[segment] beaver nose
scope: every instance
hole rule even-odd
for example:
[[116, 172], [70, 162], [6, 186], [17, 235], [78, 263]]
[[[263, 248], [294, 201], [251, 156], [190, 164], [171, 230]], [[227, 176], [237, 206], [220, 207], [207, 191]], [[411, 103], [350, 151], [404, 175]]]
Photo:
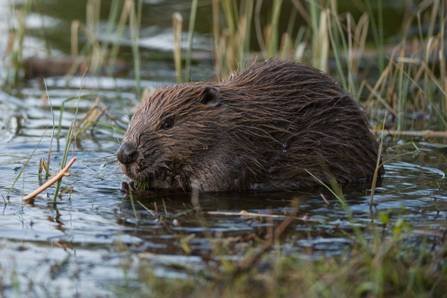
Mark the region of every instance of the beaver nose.
[[117, 158], [120, 163], [127, 165], [132, 163], [136, 161], [138, 157], [138, 152], [134, 145], [132, 143], [128, 142], [124, 142], [120, 147], [117, 153]]

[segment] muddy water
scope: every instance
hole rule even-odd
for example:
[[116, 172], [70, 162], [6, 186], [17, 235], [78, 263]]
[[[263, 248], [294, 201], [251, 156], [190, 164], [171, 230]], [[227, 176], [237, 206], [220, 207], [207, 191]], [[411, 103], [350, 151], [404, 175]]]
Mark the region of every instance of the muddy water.
[[[38, 297], [46, 296], [63, 297], [119, 296], [116, 288], [130, 286], [136, 282], [136, 270], [144, 253], [153, 253], [159, 255], [150, 262], [155, 274], [161, 277], [183, 277], [185, 273], [165, 265], [170, 262], [202, 266], [202, 257], [208, 253], [218, 239], [254, 234], [262, 238], [269, 226], [279, 224], [285, 217], [274, 218], [270, 221], [264, 218], [233, 215], [242, 211], [264, 214], [286, 215], [292, 212], [292, 202], [298, 206], [297, 217], [302, 219], [291, 222], [281, 238], [285, 252], [305, 257], [311, 250], [313, 256], [339, 254], [351, 243], [352, 223], [336, 198], [323, 189], [312, 189], [299, 192], [261, 192], [214, 194], [200, 194], [196, 199], [192, 194], [160, 193], [151, 197], [138, 197], [135, 207], [139, 222], [135, 215], [130, 200], [119, 190], [120, 182], [126, 180], [117, 167], [114, 156], [132, 108], [138, 101], [133, 93], [134, 82], [132, 78], [74, 77], [67, 82], [61, 76], [46, 79], [49, 101], [41, 100], [46, 88], [37, 80], [26, 81], [18, 94], [13, 95], [0, 91], [0, 290], [7, 295]], [[439, 242], [446, 228], [447, 195], [445, 178], [447, 149], [436, 144], [445, 140], [417, 141], [418, 151], [410, 143], [395, 147], [395, 141], [387, 138], [385, 159], [392, 159], [386, 166], [386, 174], [381, 185], [376, 191], [373, 209], [369, 208], [370, 191], [368, 185], [352, 185], [343, 190], [355, 222], [368, 231], [372, 224], [381, 227], [377, 219], [381, 212], [388, 212], [392, 221], [402, 218], [412, 225], [414, 235], [424, 235], [435, 244]], [[78, 159], [70, 171], [71, 176], [63, 179], [62, 187], [73, 187], [72, 195], [64, 194], [57, 204], [50, 204], [55, 188], [48, 189], [32, 204], [22, 203], [22, 197], [38, 187], [45, 179], [38, 176], [39, 160], [47, 157], [51, 147], [51, 170], [55, 171], [60, 163], [68, 127], [74, 118], [81, 119], [92, 106], [98, 96], [107, 107], [111, 117], [102, 116], [97, 126], [82, 136], [71, 155]], [[156, 86], [175, 80], [170, 60], [144, 62], [143, 86]], [[154, 25], [160, 19], [170, 19], [170, 13], [163, 14], [167, 7], [154, 6], [152, 23], [145, 24], [149, 36], [157, 36], [162, 40], [170, 40], [169, 23]], [[51, 141], [53, 118], [58, 121], [62, 104], [68, 97], [92, 94], [64, 105], [61, 139]], [[57, 29], [67, 22], [49, 8], [45, 6], [47, 26]], [[160, 49], [165, 46], [161, 44], [144, 53], [157, 53], [158, 57], [171, 54]], [[29, 157], [30, 162], [7, 198], [7, 193]], [[186, 254], [180, 242], [194, 233], [188, 244], [192, 254]], [[206, 70], [198, 75], [210, 78], [211, 68], [205, 63], [197, 68]], [[66, 42], [58, 46], [55, 39], [52, 44], [54, 52], [63, 54]], [[9, 16], [3, 13], [7, 1], [0, 1], [0, 16], [4, 21]], [[178, 2], [174, 9], [187, 13], [187, 7]], [[42, 43], [37, 35], [27, 41]], [[27, 53], [35, 54], [35, 48], [27, 46]], [[5, 47], [6, 41], [0, 38], [0, 47]], [[322, 199], [321, 194], [328, 200], [329, 205]], [[206, 41], [206, 35], [197, 35]], [[8, 28], [1, 24], [3, 32]]]

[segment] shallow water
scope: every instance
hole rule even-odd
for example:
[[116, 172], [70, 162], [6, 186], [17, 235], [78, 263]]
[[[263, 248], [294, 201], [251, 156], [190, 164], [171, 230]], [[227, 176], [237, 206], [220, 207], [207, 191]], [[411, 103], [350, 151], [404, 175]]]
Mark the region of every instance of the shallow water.
[[[134, 283], [137, 279], [136, 271], [141, 259], [148, 259], [156, 275], [164, 277], [184, 277], [185, 272], [172, 267], [171, 263], [190, 264], [199, 268], [203, 265], [203, 259], [219, 239], [255, 234], [262, 238], [267, 232], [268, 227], [281, 223], [292, 210], [292, 201], [298, 205], [296, 217], [280, 237], [285, 253], [296, 253], [302, 257], [339, 254], [353, 241], [347, 235], [352, 232], [353, 222], [368, 231], [372, 223], [381, 228], [377, 219], [380, 212], [395, 212], [390, 215], [391, 221], [402, 218], [411, 224], [415, 235], [424, 235], [435, 244], [439, 242], [446, 229], [447, 194], [445, 181], [447, 149], [425, 142], [417, 142], [418, 152], [410, 143], [395, 149], [393, 140], [387, 140], [385, 159], [393, 159], [385, 165], [386, 175], [376, 191], [372, 211], [369, 205], [370, 193], [368, 185], [353, 185], [345, 187], [343, 191], [354, 220], [350, 220], [336, 198], [324, 189], [311, 189], [299, 192], [262, 192], [203, 194], [159, 193], [155, 196], [134, 198], [140, 202], [134, 205], [141, 221], [137, 221], [129, 199], [119, 189], [121, 181], [126, 181], [126, 177], [119, 171], [114, 155], [122, 135], [120, 128], [126, 126], [132, 108], [138, 101], [133, 93], [134, 80], [127, 78], [72, 77], [68, 83], [62, 78], [56, 77], [45, 80], [52, 109], [41, 100], [46, 88], [39, 81], [28, 81], [17, 97], [0, 91], [0, 186], [0, 210], [0, 284], [7, 295], [22, 292], [31, 297], [51, 296], [64, 297], [118, 296], [116, 288]], [[57, 124], [64, 99], [79, 95], [94, 94], [89, 97], [67, 103], [63, 114], [62, 135], [59, 141], [53, 140], [51, 148], [51, 168], [53, 172], [59, 167], [68, 127], [74, 118], [81, 119], [91, 107], [97, 95], [107, 107], [112, 118], [103, 116], [97, 126], [82, 136], [70, 156], [76, 156], [77, 160], [70, 171], [71, 176], [63, 179], [63, 187], [74, 187], [71, 196], [64, 194], [57, 204], [48, 204], [54, 192], [54, 187], [41, 194], [33, 204], [23, 203], [22, 197], [37, 188], [45, 179], [38, 176], [39, 160], [48, 156], [51, 141], [53, 116]], [[173, 64], [152, 61], [150, 69], [144, 76], [143, 86], [155, 86], [174, 81]], [[243, 210], [251, 213], [283, 215], [272, 219], [236, 215]], [[8, 199], [6, 194], [35, 148], [37, 148], [24, 172], [15, 185]], [[188, 244], [192, 254], [186, 254], [181, 241], [193, 234]], [[212, 71], [208, 68], [201, 76], [208, 77]], [[321, 193], [327, 198], [329, 205], [322, 199]], [[149, 24], [146, 30], [157, 30]]]

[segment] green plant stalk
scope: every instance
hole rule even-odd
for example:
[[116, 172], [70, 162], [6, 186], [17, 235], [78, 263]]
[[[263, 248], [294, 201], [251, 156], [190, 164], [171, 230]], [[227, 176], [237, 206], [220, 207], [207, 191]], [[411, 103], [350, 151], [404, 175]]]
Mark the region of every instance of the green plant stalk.
[[37, 144], [34, 148], [32, 152], [27, 160], [20, 171], [10, 188], [6, 196], [8, 199], [16, 183], [24, 171], [34, 154], [41, 142], [47, 130], [45, 130], [45, 131], [42, 135]]
[[188, 29], [188, 47], [186, 56], [185, 67], [185, 81], [187, 82], [191, 81], [191, 64], [192, 54], [193, 42], [194, 30], [196, 15], [198, 3], [198, 0], [192, 0], [192, 1], [189, 24]]
[[234, 66], [237, 62], [237, 53], [238, 45], [236, 41], [236, 23], [237, 9], [233, 7], [234, 2], [231, 0], [223, 0], [222, 7], [226, 22], [228, 28], [224, 29], [223, 32], [225, 35], [225, 37], [221, 39], [226, 42], [221, 50], [222, 57], [222, 61], [221, 66], [224, 73], [225, 73]]
[[398, 85], [397, 87], [398, 93], [397, 114], [398, 112], [397, 125], [397, 130], [403, 130], [404, 128], [405, 104], [406, 95], [403, 93], [406, 93], [406, 89], [408, 80], [404, 80], [404, 72], [405, 72], [403, 63], [402, 62], [398, 62]]
[[98, 28], [100, 9], [100, 1], [102, 0], [88, 0], [86, 4], [86, 25], [89, 30], [95, 35], [98, 33]]
[[[75, 120], [73, 120], [72, 124], [69, 130], [66, 138], [66, 142], [60, 168], [63, 169], [66, 165], [70, 149], [71, 144], [73, 140], [74, 134]], [[59, 190], [62, 182], [62, 178], [57, 181], [53, 199], [53, 203], [55, 203], [59, 194]]]
[[346, 207], [347, 205], [342, 195], [338, 194], [330, 187], [326, 184], [320, 179], [311, 173], [310, 171], [306, 170], [305, 170], [308, 174], [324, 187], [330, 191], [337, 199], [339, 201], [342, 206]]
[[377, 158], [376, 165], [371, 186], [370, 202], [369, 203], [370, 212], [372, 213], [373, 201], [377, 184], [378, 175], [380, 167], [382, 166], [381, 162], [382, 158], [381, 158], [383, 147], [384, 133], [384, 129], [386, 126], [387, 113], [385, 113], [384, 119], [382, 123], [382, 127], [380, 136], [380, 140]]
[[244, 69], [246, 66], [247, 62], [247, 58], [249, 54], [250, 50], [250, 37], [252, 20], [253, 16], [253, 12], [254, 4], [253, 0], [246, 0], [245, 3], [245, 7], [244, 14], [241, 18], [240, 16], [240, 21], [245, 20], [245, 26], [241, 31], [243, 30], [244, 34], [243, 35], [243, 40], [241, 43], [242, 46], [240, 47], [239, 58], [240, 69]]
[[316, 54], [318, 52], [319, 38], [318, 34], [319, 22], [319, 17], [321, 10], [319, 6], [320, 5], [317, 5], [318, 0], [310, 0], [309, 3], [310, 16], [311, 22], [312, 36], [311, 41], [312, 39], [312, 65], [317, 68], [318, 62], [318, 58]]
[[290, 15], [289, 22], [288, 20], [287, 33], [289, 37], [290, 35], [290, 38], [293, 34], [293, 29], [296, 22], [296, 19], [298, 12], [296, 9], [293, 9]]
[[40, 16], [40, 20], [42, 24], [40, 27], [41, 35], [42, 35], [42, 39], [45, 43], [45, 47], [46, 53], [47, 56], [51, 56], [51, 47], [49, 41], [49, 40], [46, 35], [46, 30], [44, 14], [43, 15], [41, 4], [41, 0], [37, 0], [36, 3], [36, 10], [38, 10]]
[[[334, 21], [335, 26], [337, 29], [338, 33], [335, 38], [336, 41], [333, 48], [335, 59], [339, 61], [337, 61], [337, 70], [339, 74], [340, 79], [342, 82], [344, 88], [351, 94], [357, 94], [355, 90], [355, 86], [352, 74], [353, 70], [352, 69], [352, 64], [347, 61], [346, 66], [347, 68], [348, 78], [346, 81], [346, 75], [344, 75], [343, 69], [340, 58], [340, 54], [338, 52], [339, 47], [344, 51], [345, 57], [349, 57], [348, 52], [349, 54], [349, 47], [343, 32], [344, 32], [336, 9], [336, 5], [332, 1], [332, 6], [333, 12], [335, 16]], [[330, 34], [332, 30], [330, 28], [329, 32]], [[339, 41], [342, 41], [340, 46]], [[348, 28], [349, 31], [352, 28]]]
[[119, 49], [121, 44], [121, 40], [129, 14], [130, 14], [130, 7], [131, 3], [126, 1], [125, 0], [122, 10], [117, 26], [115, 36], [115, 40], [110, 51], [109, 59], [110, 61], [107, 71], [108, 73], [112, 73], [113, 67], [112, 61], [113, 63], [117, 60]]
[[87, 98], [88, 97], [95, 96], [93, 95], [84, 95], [80, 96], [75, 96], [64, 100], [61, 105], [59, 118], [58, 129], [56, 136], [56, 138], [58, 142], [58, 152], [59, 150], [59, 143], [60, 135], [62, 124], [62, 120], [65, 107], [65, 104], [74, 100]]
[[141, 17], [142, 4], [142, 0], [138, 0], [138, 12], [135, 11], [135, 7], [133, 4], [130, 13], [130, 19], [129, 17], [131, 35], [132, 43], [132, 50], [134, 62], [134, 67], [136, 86], [136, 94], [137, 98], [141, 98], [142, 93], [141, 90], [141, 74], [140, 70], [141, 62], [139, 51], [139, 43], [138, 45], [139, 37], [139, 29]]
[[[415, 267], [417, 268], [421, 268], [423, 264], [423, 260], [426, 253], [426, 248], [428, 244], [425, 238], [424, 240], [423, 238], [422, 249], [419, 253], [415, 262]], [[413, 272], [410, 271], [406, 290], [407, 293], [411, 293], [416, 281], [418, 272], [417, 270], [413, 270]]]
[[445, 18], [446, 6], [445, 1], [441, 1], [441, 8], [439, 11], [440, 39], [440, 49], [439, 51], [440, 55], [439, 60], [440, 77], [439, 81], [444, 83], [444, 90], [441, 90], [443, 94], [442, 99], [444, 110], [444, 116], [443, 118], [444, 120], [447, 113], [447, 79], [446, 75], [447, 69], [446, 65], [445, 38], [445, 23], [446, 25]]
[[302, 58], [300, 57], [296, 57], [294, 56], [298, 55], [298, 47], [300, 47], [303, 42], [305, 33], [306, 33], [306, 30], [304, 26], [301, 26], [298, 30], [294, 43], [294, 55], [293, 59], [295, 59], [296, 60]]
[[[55, 129], [55, 122], [53, 106], [50, 98], [46, 82], [45, 78], [44, 80], [44, 83], [46, 94], [50, 103], [50, 108], [52, 119], [52, 127], [51, 136], [48, 153], [47, 160], [46, 165], [47, 163], [47, 167], [49, 170], [50, 165], [51, 155]], [[48, 179], [48, 170], [45, 172], [47, 172], [46, 176]]]
[[14, 74], [13, 85], [17, 85], [19, 81], [20, 77], [20, 65], [23, 59], [23, 44], [26, 33], [26, 19], [30, 12], [30, 9], [32, 1], [31, 0], [27, 0], [25, 4], [24, 9], [22, 14], [20, 14], [19, 20], [18, 39], [19, 37], [18, 43], [18, 47], [13, 56]]
[[10, 275], [11, 285], [14, 290], [14, 292], [16, 295], [16, 297], [20, 297], [23, 296], [21, 292], [20, 281], [19, 277], [17, 273], [17, 268], [16, 270], [17, 265], [15, 261], [13, 263], [13, 267]]
[[[320, 179], [307, 170], [305, 171], [311, 176], [325, 188], [331, 192], [334, 196], [339, 201], [341, 206], [344, 210], [346, 214], [348, 219], [352, 222], [354, 222], [354, 217], [353, 219], [352, 213], [348, 205], [345, 200], [340, 187], [334, 178], [330, 180], [331, 188]], [[356, 237], [356, 241], [360, 244], [362, 248], [366, 250], [369, 249], [367, 242], [362, 231], [360, 227], [353, 223], [352, 228], [354, 233]]]
[[141, 222], [141, 219], [136, 209], [133, 196], [132, 194], [132, 190], [129, 189], [129, 195], [132, 208], [133, 212], [134, 212], [134, 216], [138, 224]]
[[262, 31], [261, 18], [261, 14], [262, 0], [258, 0], [256, 1], [255, 12], [254, 23], [256, 34], [257, 41], [259, 45], [261, 52], [262, 56], [265, 58], [267, 54], [267, 51]]
[[215, 56], [215, 65], [214, 67], [217, 73], [220, 73], [221, 65], [219, 64], [221, 64], [218, 52], [219, 52], [220, 38], [221, 37], [220, 30], [220, 17], [219, 0], [212, 0], [212, 4], [213, 28], [213, 48]]
[[289, 50], [291, 44], [291, 40], [288, 33], [284, 33], [279, 51], [279, 55], [278, 55], [281, 60], [286, 60], [288, 59], [290, 55]]
[[[66, 142], [60, 169], [62, 170], [66, 165], [68, 157], [70, 146], [75, 137], [74, 134], [75, 124], [79, 109], [79, 103], [81, 98], [85, 97], [85, 95], [83, 96], [79, 95], [78, 97], [74, 97], [70, 99], [65, 100], [63, 104], [67, 101], [76, 98], [78, 99], [78, 104], [75, 111], [75, 116], [72, 122], [66, 138]], [[56, 187], [53, 199], [53, 203], [55, 203], [56, 202], [62, 180], [63, 179], [59, 179], [56, 184]], [[59, 125], [58, 136], [60, 131], [61, 125], [61, 121], [63, 110], [61, 109], [59, 121]], [[59, 138], [58, 140], [58, 151], [59, 149]], [[81, 93], [81, 90], [78, 91]], [[82, 79], [84, 78], [83, 76]]]
[[155, 212], [151, 210], [142, 203], [139, 201], [136, 202], [151, 215], [151, 216], [156, 217], [156, 216]]
[[142, 16], [143, 4], [143, 0], [138, 0], [138, 4], [137, 17], [137, 23], [139, 27], [141, 24]]
[[85, 24], [75, 19], [75, 22], [78, 22], [78, 28], [82, 28], [85, 33], [89, 42], [85, 43], [85, 46], [87, 53], [91, 54], [90, 60], [91, 60], [90, 66], [96, 73], [97, 69], [93, 66], [95, 62], [94, 61], [94, 51], [95, 47], [94, 43], [97, 43], [97, 40], [95, 32], [96, 23], [95, 18], [95, 8], [97, 0], [87, 0], [86, 7], [86, 19]]
[[431, 37], [433, 36], [436, 20], [436, 17], [437, 13], [440, 9], [439, 5], [442, 1], [442, 3], [445, 1], [436, 0], [435, 1], [431, 1], [432, 3], [431, 16], [428, 22], [427, 35], [427, 40]]
[[367, 7], [367, 11], [371, 21], [371, 25], [373, 37], [375, 42], [378, 55], [378, 60], [379, 68], [380, 72], [383, 72], [385, 67], [384, 39], [383, 22], [383, 13], [382, 0], [376, 0], [378, 12], [377, 21], [374, 15], [374, 12], [371, 4], [371, 0], [366, 0], [365, 3]]
[[108, 50], [110, 41], [109, 42], [111, 34], [116, 31], [117, 23], [118, 18], [120, 9], [123, 9], [122, 0], [113, 0], [111, 4], [111, 8], [107, 19], [107, 23], [106, 30], [104, 34], [105, 38], [101, 44], [101, 51], [100, 49], [101, 55], [100, 68], [97, 69], [103, 68], [105, 61], [106, 57], [108, 57], [108, 63], [106, 63], [110, 66], [106, 69], [109, 75], [111, 75], [113, 66], [116, 62], [116, 56], [112, 57], [107, 55]]
[[[72, 55], [76, 58], [76, 62], [79, 63], [81, 59], [79, 58], [77, 53], [78, 51], [78, 30], [80, 29], [83, 31], [89, 42], [84, 44], [84, 48], [87, 54], [91, 52], [91, 61], [90, 66], [95, 73], [99, 69], [101, 65], [101, 48], [96, 36], [94, 32], [89, 28], [80, 22], [76, 20], [72, 22], [71, 34], [72, 36]], [[74, 73], [78, 65], [75, 62], [71, 68]]]
[[382, 0], [377, 0], [378, 6], [378, 34], [379, 40], [377, 45], [378, 49], [379, 59], [379, 70], [383, 70], [385, 66], [385, 62], [384, 41], [384, 36], [383, 15], [383, 11]]
[[[350, 18], [347, 20], [348, 22], [347, 30], [349, 30], [348, 37], [347, 46], [348, 47], [343, 49], [346, 56], [346, 61], [348, 80], [348, 89], [347, 89], [350, 94], [356, 94], [355, 89], [355, 85], [353, 76], [354, 72], [353, 66], [351, 62], [349, 57], [350, 57], [349, 53], [352, 51], [353, 47], [352, 26], [352, 19]], [[341, 29], [341, 26], [338, 26], [339, 30]], [[341, 39], [344, 40], [344, 37]]]
[[[87, 43], [86, 42], [79, 53], [75, 52], [77, 54], [73, 55], [75, 59], [67, 73], [65, 75], [65, 79], [68, 83], [69, 78], [74, 75], [75, 75], [78, 70], [78, 68], [83, 61], [83, 57], [87, 57], [87, 56], [91, 50], [91, 45]], [[77, 49], [77, 45], [76, 45], [72, 47]], [[86, 70], [87, 71], [91, 69]]]
[[289, 19], [286, 33], [284, 33], [282, 41], [283, 42], [282, 47], [280, 50], [279, 57], [281, 57], [281, 60], [285, 60], [292, 56], [289, 50], [292, 44], [292, 38], [291, 38], [293, 30], [294, 25], [296, 21], [297, 11], [298, 10], [294, 9], [292, 11]]
[[[339, 53], [340, 46], [331, 25], [328, 31], [329, 31], [329, 36], [332, 46], [332, 48], [337, 68], [338, 76], [344, 89], [348, 91], [348, 84], [345, 76], [344, 73], [340, 56], [340, 51]], [[339, 24], [338, 20], [334, 21], [334, 22]]]
[[280, 13], [283, 0], [276, 0], [278, 1], [273, 1], [273, 12], [270, 31], [270, 42], [268, 48], [268, 57], [266, 58], [271, 58], [277, 55], [278, 53], [278, 34], [279, 30], [278, 26]]
[[226, 21], [231, 35], [234, 36], [234, 35], [236, 31], [236, 22], [234, 16], [235, 11], [232, 4], [233, 2], [230, 0], [223, 0], [223, 9]]

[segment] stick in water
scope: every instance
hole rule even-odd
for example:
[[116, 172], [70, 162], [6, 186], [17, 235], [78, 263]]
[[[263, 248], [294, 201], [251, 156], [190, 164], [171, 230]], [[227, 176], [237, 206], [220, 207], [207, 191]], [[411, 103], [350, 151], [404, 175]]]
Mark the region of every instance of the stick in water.
[[23, 198], [23, 200], [28, 200], [33, 198], [39, 194], [52, 185], [64, 176], [70, 176], [67, 172], [68, 170], [76, 160], [76, 157], [73, 157], [67, 164], [64, 169], [63, 169], [56, 175], [48, 180], [37, 189]]

